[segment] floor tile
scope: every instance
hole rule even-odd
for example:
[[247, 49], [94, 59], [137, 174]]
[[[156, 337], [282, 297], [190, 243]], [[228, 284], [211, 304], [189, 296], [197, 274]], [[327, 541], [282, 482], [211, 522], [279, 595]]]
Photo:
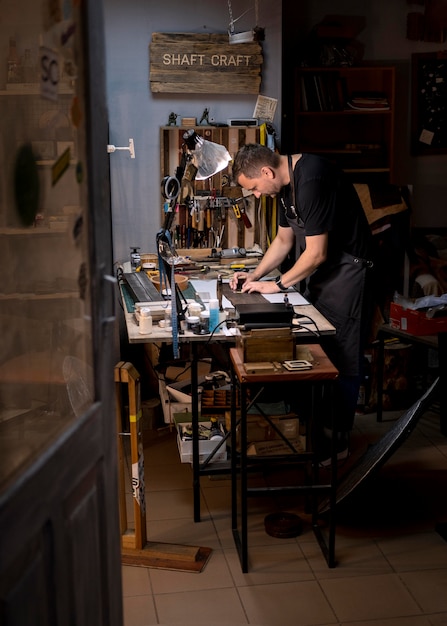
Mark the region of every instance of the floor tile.
[[178, 463], [173, 464], [159, 465], [145, 465], [145, 486], [147, 490], [152, 491], [172, 490], [173, 488], [182, 489], [191, 489], [193, 480], [192, 472], [189, 466]]
[[184, 626], [188, 624], [193, 625], [203, 624], [209, 626], [216, 624], [230, 626], [248, 623], [236, 589], [228, 588], [217, 591], [211, 589], [197, 590], [185, 592], [172, 592], [155, 596], [155, 603], [160, 624], [180, 624]]
[[[192, 489], [175, 489], [168, 491], [167, 490], [160, 492], [156, 491], [148, 493], [146, 497], [147, 517], [150, 520], [175, 519], [183, 518], [193, 520], [193, 496]], [[207, 512], [205, 503], [201, 497], [201, 511], [205, 517]]]
[[340, 622], [356, 620], [373, 619], [377, 620], [385, 618], [421, 615], [422, 611], [404, 584], [397, 575], [393, 574], [378, 575], [319, 580], [320, 584], [328, 600]]
[[429, 622], [431, 626], [447, 626], [447, 612], [443, 612], [445, 613], [434, 614], [436, 615], [430, 615], [428, 616]]
[[124, 626], [148, 626], [159, 623], [156, 613], [154, 599], [152, 595], [141, 595], [143, 596], [124, 597], [123, 602]]
[[149, 569], [147, 568], [128, 566], [122, 566], [122, 580], [123, 596], [128, 597], [151, 594], [152, 590], [151, 587]]
[[209, 589], [213, 589], [220, 590], [234, 587], [233, 579], [222, 551], [215, 550], [211, 555], [209, 560], [202, 571], [198, 573], [182, 572], [157, 569], [150, 569], [151, 581], [154, 594], [161, 594], [173, 591], [197, 591]]
[[239, 589], [239, 593], [250, 624], [259, 624], [273, 626], [308, 626], [326, 624], [338, 624], [336, 617], [320, 587], [315, 581], [304, 581], [275, 584], [248, 586]]
[[390, 564], [396, 572], [400, 572], [438, 568], [445, 568], [447, 564], [447, 543], [437, 534], [432, 532], [407, 535], [378, 541], [378, 546]]
[[428, 613], [447, 612], [447, 569], [436, 569], [434, 570], [429, 570], [413, 572], [409, 572], [401, 574], [401, 578], [409, 591], [421, 607], [423, 612]]
[[189, 516], [184, 518], [164, 520], [150, 520], [147, 524], [147, 530], [148, 540], [152, 541], [161, 542], [194, 545], [211, 548], [214, 550], [222, 548], [213, 520], [206, 520], [196, 524]]
[[340, 623], [340, 626], [431, 626], [432, 622], [430, 622], [429, 618], [424, 616], [418, 616], [412, 617], [406, 616], [402, 617], [387, 619], [382, 619], [378, 622], [377, 620], [357, 621], [344, 623]]
[[366, 576], [388, 573], [392, 571], [391, 566], [381, 551], [373, 540], [361, 537], [357, 538], [345, 537], [341, 537], [336, 534], [335, 552], [336, 560], [336, 567], [329, 568], [317, 542], [307, 542], [300, 544], [304, 554], [315, 576], [320, 580], [331, 578]]
[[277, 543], [276, 545], [252, 547], [249, 551], [249, 573], [243, 573], [236, 548], [226, 550], [225, 555], [237, 588], [249, 585], [271, 584], [307, 580], [314, 580], [314, 576], [298, 545], [289, 543], [285, 544]]

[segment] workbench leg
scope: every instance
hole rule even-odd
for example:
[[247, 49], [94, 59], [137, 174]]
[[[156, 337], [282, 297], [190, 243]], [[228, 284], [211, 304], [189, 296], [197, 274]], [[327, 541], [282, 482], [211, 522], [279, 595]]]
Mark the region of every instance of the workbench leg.
[[329, 383], [331, 403], [330, 401], [331, 411], [332, 432], [331, 449], [330, 487], [330, 493], [329, 532], [328, 545], [327, 562], [329, 569], [336, 566], [335, 556], [336, 522], [336, 506], [337, 484], [337, 444], [339, 434], [337, 428], [335, 410], [335, 384]]
[[193, 496], [194, 522], [201, 522], [200, 492], [200, 468], [199, 445], [199, 413], [198, 390], [198, 373], [197, 350], [196, 344], [194, 341], [190, 343], [191, 355], [191, 398], [192, 430], [193, 476]]
[[[231, 429], [232, 427], [231, 439], [232, 443], [231, 458], [231, 479], [232, 501], [232, 532], [239, 558], [242, 572], [247, 574], [248, 570], [248, 499], [247, 488], [248, 484], [247, 471], [247, 394], [245, 385], [241, 384], [239, 388], [240, 394], [240, 441], [239, 466], [237, 463], [237, 457], [236, 444], [237, 436], [236, 432], [237, 428], [236, 411], [236, 383], [235, 376], [233, 375], [232, 410]], [[239, 494], [238, 493], [238, 476], [240, 481]], [[240, 532], [239, 529], [239, 516], [240, 518]], [[240, 510], [238, 504], [240, 498]]]
[[241, 412], [240, 435], [241, 447], [240, 456], [240, 473], [241, 513], [241, 565], [243, 574], [248, 572], [248, 500], [247, 489], [248, 485], [247, 468], [247, 399], [246, 386], [242, 383], [240, 392], [241, 400]]
[[335, 407], [335, 384], [331, 382], [318, 387], [318, 398], [316, 398], [317, 389], [315, 384], [312, 389], [312, 414], [310, 426], [310, 435], [312, 439], [311, 449], [313, 453], [312, 468], [313, 468], [312, 483], [314, 487], [320, 485], [320, 470], [318, 458], [318, 444], [322, 439], [322, 426], [321, 422], [322, 408], [322, 398], [329, 392], [329, 398], [331, 437], [331, 448], [330, 479], [327, 485], [329, 489], [329, 503], [327, 531], [322, 529], [319, 519], [319, 493], [317, 488], [311, 493], [312, 523], [314, 534], [329, 568], [335, 567], [336, 511], [337, 477], [337, 448], [338, 434]]
[[232, 528], [233, 532], [237, 531], [237, 479], [238, 465], [237, 442], [237, 383], [233, 368], [231, 368], [231, 421], [230, 425], [231, 431], [230, 435], [231, 439], [231, 492]]

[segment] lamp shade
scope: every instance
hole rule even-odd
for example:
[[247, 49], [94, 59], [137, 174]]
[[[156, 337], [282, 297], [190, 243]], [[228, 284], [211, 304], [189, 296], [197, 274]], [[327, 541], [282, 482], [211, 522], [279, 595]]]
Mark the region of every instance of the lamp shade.
[[189, 129], [183, 136], [186, 145], [191, 152], [194, 165], [197, 167], [196, 180], [204, 180], [212, 176], [225, 168], [231, 160], [231, 156], [225, 147], [219, 144], [206, 140], [198, 134], [193, 129]]

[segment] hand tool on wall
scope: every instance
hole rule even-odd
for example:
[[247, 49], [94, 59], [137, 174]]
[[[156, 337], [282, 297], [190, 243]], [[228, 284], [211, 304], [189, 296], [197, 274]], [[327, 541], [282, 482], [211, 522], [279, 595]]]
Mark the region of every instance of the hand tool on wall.
[[161, 183], [161, 191], [163, 196], [168, 202], [165, 203], [165, 217], [164, 230], [169, 230], [172, 224], [175, 213], [175, 209], [177, 204], [177, 199], [180, 192], [180, 181], [174, 176], [165, 176]]
[[252, 224], [250, 220], [246, 211], [245, 202], [245, 198], [242, 198], [240, 203], [239, 201], [238, 204], [240, 215], [244, 224], [246, 228], [252, 228]]

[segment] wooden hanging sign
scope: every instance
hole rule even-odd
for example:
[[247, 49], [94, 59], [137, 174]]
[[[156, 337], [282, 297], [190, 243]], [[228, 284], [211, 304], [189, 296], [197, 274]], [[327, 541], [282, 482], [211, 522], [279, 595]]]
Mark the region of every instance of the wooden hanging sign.
[[232, 94], [259, 94], [261, 81], [262, 51], [261, 44], [256, 41], [245, 43], [230, 44], [228, 34], [154, 33], [149, 47], [150, 59], [150, 86], [152, 92], [165, 93], [209, 93]]

